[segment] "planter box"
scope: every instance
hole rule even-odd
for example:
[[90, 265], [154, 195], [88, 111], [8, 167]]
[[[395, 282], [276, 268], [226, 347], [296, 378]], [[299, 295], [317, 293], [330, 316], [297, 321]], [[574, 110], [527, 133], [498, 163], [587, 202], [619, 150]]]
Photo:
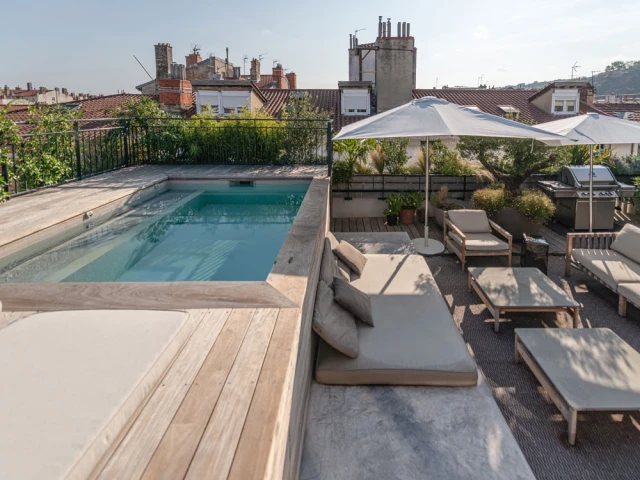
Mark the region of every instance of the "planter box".
[[490, 217], [490, 219], [505, 229], [512, 235], [515, 242], [521, 242], [523, 234], [532, 235], [539, 235], [542, 225], [540, 222], [532, 222], [525, 217], [522, 213], [514, 208], [508, 207], [504, 207], [495, 214]]

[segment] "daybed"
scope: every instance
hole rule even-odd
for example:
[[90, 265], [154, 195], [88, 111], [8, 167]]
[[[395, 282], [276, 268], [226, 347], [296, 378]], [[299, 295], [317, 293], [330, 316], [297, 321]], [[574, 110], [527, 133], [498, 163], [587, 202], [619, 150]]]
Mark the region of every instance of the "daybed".
[[320, 339], [317, 355], [316, 381], [325, 384], [360, 385], [372, 384], [454, 386], [475, 386], [478, 382], [477, 368], [455, 324], [451, 314], [423, 257], [417, 254], [408, 253], [404, 254], [365, 254], [367, 261], [361, 276], [351, 275], [351, 284], [370, 296], [374, 328], [358, 322], [359, 356], [350, 359]]
[[566, 262], [565, 273], [569, 276], [573, 265], [596, 279], [602, 284], [619, 295], [619, 304], [618, 311], [621, 316], [626, 316], [627, 301], [640, 308], [640, 228], [628, 223], [620, 232], [588, 233], [568, 233], [567, 238]]

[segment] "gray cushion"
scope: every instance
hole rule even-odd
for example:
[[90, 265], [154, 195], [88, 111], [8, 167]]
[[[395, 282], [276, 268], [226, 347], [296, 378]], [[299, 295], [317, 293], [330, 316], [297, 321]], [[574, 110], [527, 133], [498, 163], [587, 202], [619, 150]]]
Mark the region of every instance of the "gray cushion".
[[320, 278], [323, 281], [330, 287], [332, 287], [334, 278], [338, 273], [337, 263], [336, 258], [332, 251], [330, 240], [327, 238], [325, 238], [323, 252], [321, 261]]
[[313, 329], [322, 339], [334, 348], [337, 354], [344, 358], [344, 355], [353, 358], [357, 357], [359, 353], [357, 327], [353, 315], [344, 309], [334, 301], [334, 295], [332, 291], [325, 282], [320, 281], [318, 286], [313, 317]]
[[423, 257], [419, 255], [367, 255], [367, 264], [362, 276], [351, 281], [352, 285], [370, 296], [374, 329], [357, 321], [359, 348], [359, 356], [355, 359], [348, 359], [336, 352], [322, 341], [319, 345], [316, 370], [316, 379], [319, 383], [351, 385], [376, 384], [405, 385], [473, 386], [478, 382], [477, 368], [454, 322], [450, 312]]
[[329, 239], [331, 245], [331, 249], [334, 250], [337, 248], [338, 248], [339, 242], [336, 238], [332, 232], [328, 231], [326, 234], [326, 238]]
[[640, 282], [640, 265], [615, 251], [610, 250], [573, 249], [572, 254], [573, 258], [578, 262], [586, 269], [615, 291], [617, 287], [620, 283], [636, 283]]
[[448, 211], [448, 216], [452, 223], [464, 233], [491, 233], [492, 231], [485, 210], [460, 209], [462, 210], [452, 210]]
[[340, 277], [347, 281], [350, 281], [351, 271], [348, 265], [347, 265], [340, 259], [336, 257], [337, 263], [337, 271]]
[[[465, 245], [467, 251], [505, 251], [509, 249], [508, 243], [506, 243], [490, 233], [465, 233]], [[461, 246], [462, 242], [459, 236], [450, 230], [447, 234], [452, 241], [459, 246]]]
[[347, 242], [343, 241], [340, 241], [338, 248], [334, 249], [334, 252], [338, 258], [342, 260], [350, 269], [359, 275], [361, 275], [367, 261], [366, 257], [353, 246]]
[[355, 287], [344, 279], [336, 277], [334, 283], [335, 300], [340, 305], [355, 316], [355, 318], [370, 326], [374, 326], [371, 309], [371, 305], [369, 296]]
[[628, 222], [618, 234], [611, 245], [611, 249], [628, 257], [637, 263], [640, 263], [640, 228], [629, 223]]

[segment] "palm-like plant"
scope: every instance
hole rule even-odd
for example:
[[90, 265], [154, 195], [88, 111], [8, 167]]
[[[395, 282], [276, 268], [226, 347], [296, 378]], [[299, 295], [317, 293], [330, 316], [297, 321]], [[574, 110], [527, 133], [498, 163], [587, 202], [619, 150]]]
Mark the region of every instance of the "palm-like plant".
[[374, 139], [357, 140], [353, 139], [349, 140], [341, 140], [332, 142], [334, 151], [338, 153], [340, 159], [345, 161], [350, 165], [353, 172], [356, 173], [370, 173], [371, 169], [367, 164], [367, 160], [370, 152], [378, 145]]
[[369, 154], [369, 155], [373, 169], [380, 175], [384, 174], [385, 166], [385, 155], [381, 145], [376, 145], [376, 146]]

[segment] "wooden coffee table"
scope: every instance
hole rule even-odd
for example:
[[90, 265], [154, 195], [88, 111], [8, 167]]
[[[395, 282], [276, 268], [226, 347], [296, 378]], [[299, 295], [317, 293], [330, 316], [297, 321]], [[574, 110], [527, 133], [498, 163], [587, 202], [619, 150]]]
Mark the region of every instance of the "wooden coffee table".
[[535, 268], [509, 268], [495, 267], [481, 268], [469, 268], [469, 289], [475, 291], [492, 314], [494, 318], [494, 331], [499, 333], [499, 317], [504, 312], [555, 312], [566, 311], [573, 316], [573, 328], [578, 327], [579, 313], [579, 304], [569, 296], [547, 276]]

